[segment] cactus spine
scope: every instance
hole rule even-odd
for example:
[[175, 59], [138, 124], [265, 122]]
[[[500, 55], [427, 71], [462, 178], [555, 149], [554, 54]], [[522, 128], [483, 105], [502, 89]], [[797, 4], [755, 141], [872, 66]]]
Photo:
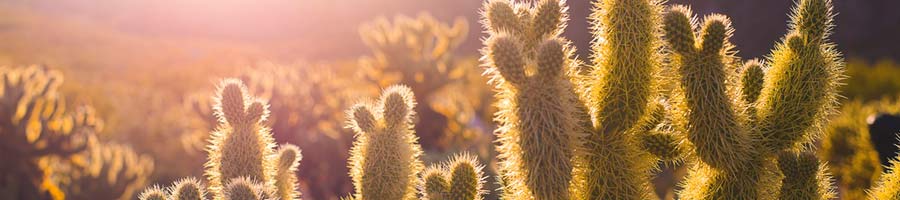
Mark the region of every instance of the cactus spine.
[[574, 91], [574, 86], [566, 76], [565, 71], [577, 63], [571, 59], [572, 49], [568, 47], [567, 41], [559, 37], [565, 24], [565, 7], [558, 1], [543, 0], [534, 5], [516, 4], [503, 0], [492, 0], [485, 3], [484, 20], [490, 36], [486, 41], [482, 59], [488, 67], [488, 74], [493, 74], [490, 82], [495, 83], [498, 111], [495, 118], [501, 126], [497, 129], [500, 175], [504, 181], [505, 198], [514, 199], [571, 199], [570, 185], [572, 181], [575, 150], [581, 148], [580, 139], [585, 133], [578, 129], [578, 119], [574, 118], [577, 97]]
[[415, 100], [410, 88], [403, 86], [391, 86], [384, 91], [376, 106], [369, 103], [359, 103], [350, 109], [348, 126], [356, 132], [356, 140], [351, 150], [350, 169], [356, 192], [353, 199], [415, 199], [419, 172], [423, 170], [423, 165], [419, 158], [422, 153], [421, 147], [417, 144], [417, 138], [413, 131], [413, 123]]
[[[688, 8], [674, 5], [664, 16], [665, 38], [672, 51], [672, 61], [680, 76], [680, 84], [675, 93], [679, 123], [698, 158], [698, 162], [692, 167], [680, 196], [687, 199], [748, 199], [771, 198], [760, 194], [774, 192], [780, 176], [786, 176], [781, 182], [782, 191], [793, 191], [789, 194], [782, 193], [783, 197], [792, 199], [804, 197], [818, 199], [831, 197], [827, 175], [814, 158], [807, 156], [783, 156], [777, 164], [784, 168], [779, 172], [775, 164], [777, 155], [784, 151], [795, 152], [805, 150], [810, 141], [819, 136], [817, 128], [835, 105], [836, 91], [841, 71], [839, 55], [826, 38], [831, 26], [831, 2], [827, 0], [801, 0], [792, 15], [792, 29], [781, 44], [776, 47], [768, 61], [772, 66], [768, 69], [759, 62], [749, 62], [745, 67], [743, 77], [732, 73], [738, 60], [727, 41], [732, 31], [728, 19], [720, 15], [710, 15], [705, 18], [699, 33], [694, 33], [694, 21]], [[797, 183], [791, 181], [806, 181], [812, 185], [803, 184], [800, 189]], [[743, 85], [730, 85], [738, 81]], [[807, 167], [799, 172], [797, 167]], [[763, 82], [760, 87], [759, 81], [762, 77]]]

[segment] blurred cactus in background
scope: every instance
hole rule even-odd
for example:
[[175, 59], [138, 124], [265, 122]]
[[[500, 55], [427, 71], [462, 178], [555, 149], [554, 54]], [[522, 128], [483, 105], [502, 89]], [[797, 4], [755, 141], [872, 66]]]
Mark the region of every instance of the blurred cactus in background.
[[135, 193], [147, 184], [148, 179], [154, 168], [154, 161], [146, 155], [140, 155], [136, 153], [129, 147], [119, 144], [100, 144], [92, 142], [86, 152], [73, 155], [70, 163], [54, 166], [52, 179], [57, 183], [65, 186], [63, 190], [67, 199], [112, 199], [126, 200], [133, 198]]
[[[295, 181], [290, 176], [294, 176], [297, 163], [300, 159], [300, 152], [294, 146], [282, 146], [280, 152], [275, 152], [275, 144], [269, 128], [265, 126], [269, 112], [267, 103], [263, 100], [250, 96], [245, 85], [238, 79], [225, 79], [219, 84], [213, 107], [214, 113], [218, 120], [219, 124], [211, 135], [210, 144], [207, 149], [209, 158], [207, 162], [205, 174], [209, 180], [210, 185], [208, 189], [212, 193], [213, 199], [266, 199], [277, 198], [276, 195], [291, 198], [299, 197]], [[158, 188], [154, 187], [144, 191], [141, 195], [142, 199], [155, 197], [158, 192]], [[169, 191], [177, 191], [184, 185], [183, 181], [170, 187]], [[169, 196], [174, 194], [165, 194]]]
[[[873, 143], [893, 143], [897, 140], [879, 141], [874, 139], [869, 127], [875, 117], [881, 114], [900, 114], [900, 101], [885, 98], [880, 101], [864, 103], [860, 100], [851, 101], [842, 106], [841, 115], [833, 117], [826, 129], [826, 134], [818, 153], [827, 161], [833, 172], [837, 181], [839, 195], [844, 199], [864, 199], [867, 195], [866, 191], [871, 188], [879, 178], [883, 170], [883, 165], [887, 160], [881, 161]], [[894, 138], [897, 134], [890, 134], [889, 138]]]
[[22, 68], [0, 68], [0, 75], [3, 79], [0, 94], [0, 128], [0, 146], [4, 161], [0, 165], [0, 199], [63, 199], [66, 195], [60, 185], [54, 184], [49, 178], [52, 174], [47, 170], [56, 163], [40, 165], [40, 160], [55, 157], [66, 163], [71, 157], [86, 150], [90, 140], [94, 139], [94, 134], [102, 127], [102, 123], [92, 115], [89, 108], [79, 108], [74, 111], [66, 109], [64, 98], [57, 90], [63, 80], [62, 75], [57, 71], [42, 67], [33, 66]]
[[402, 84], [410, 87], [422, 105], [415, 109], [422, 120], [416, 128], [416, 133], [420, 136], [423, 147], [432, 150], [445, 151], [452, 147], [468, 143], [492, 128], [487, 126], [489, 114], [487, 111], [490, 93], [484, 85], [475, 63], [461, 62], [453, 53], [468, 35], [468, 23], [462, 18], [457, 18], [452, 25], [441, 23], [427, 13], [422, 13], [414, 18], [400, 15], [389, 21], [385, 18], [379, 18], [360, 27], [360, 37], [373, 53], [372, 57], [364, 57], [359, 61], [362, 67], [361, 76], [370, 83], [381, 88], [396, 84]]

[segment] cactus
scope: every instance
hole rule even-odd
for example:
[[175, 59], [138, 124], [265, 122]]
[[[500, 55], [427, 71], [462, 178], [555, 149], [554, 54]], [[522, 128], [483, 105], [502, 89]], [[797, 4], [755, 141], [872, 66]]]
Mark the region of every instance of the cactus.
[[[206, 164], [205, 174], [209, 180], [209, 186], [207, 190], [211, 191], [213, 199], [297, 199], [300, 194], [297, 190], [295, 172], [301, 157], [300, 150], [294, 145], [286, 144], [279, 147], [277, 153], [274, 149], [274, 142], [268, 128], [263, 125], [268, 114], [268, 107], [264, 101], [251, 98], [243, 83], [236, 79], [226, 79], [220, 82], [215, 100], [214, 110], [220, 124], [212, 134], [211, 143], [208, 147], [209, 158]], [[206, 193], [201, 184], [192, 178], [188, 178], [176, 183], [169, 188], [172, 193], [170, 198], [205, 199]], [[156, 193], [158, 186], [143, 191], [142, 198], [146, 194]]]
[[[680, 83], [675, 92], [677, 121], [698, 158], [683, 185], [680, 197], [688, 199], [748, 199], [771, 198], [759, 195], [778, 193], [776, 185], [780, 182], [783, 191], [794, 191], [790, 193], [780, 193], [785, 198], [830, 198], [830, 185], [822, 182], [829, 179], [815, 158], [806, 156], [797, 157], [785, 156], [777, 162], [776, 156], [785, 150], [795, 152], [809, 149], [811, 141], [819, 137], [819, 128], [836, 104], [836, 91], [842, 69], [839, 55], [826, 37], [830, 31], [832, 14], [830, 0], [801, 0], [792, 15], [791, 31], [773, 51], [768, 68], [758, 61], [748, 62], [743, 70], [736, 70], [738, 60], [728, 40], [732, 31], [728, 19], [720, 15], [710, 15], [704, 18], [699, 33], [693, 32], [695, 24], [687, 7], [673, 5], [664, 16], [665, 39], [672, 52], [672, 61], [680, 76]], [[806, 171], [797, 171], [799, 166], [806, 166]], [[776, 162], [783, 167], [780, 171], [776, 169]], [[737, 75], [736, 71], [743, 71], [744, 75]], [[778, 176], [787, 176], [782, 181]], [[807, 181], [802, 183], [792, 181]]]
[[297, 179], [295, 174], [300, 161], [302, 157], [300, 150], [296, 146], [288, 144], [280, 146], [277, 154], [278, 156], [276, 173], [275, 178], [275, 185], [277, 188], [277, 196], [283, 200], [290, 200], [297, 199], [299, 196]]
[[483, 167], [480, 165], [475, 156], [464, 153], [453, 157], [447, 162], [428, 167], [423, 176], [422, 186], [420, 188], [424, 197], [429, 200], [480, 200], [484, 194], [483, 188], [484, 180], [482, 171]]
[[207, 195], [204, 186], [196, 178], [191, 177], [189, 178], [185, 178], [173, 184], [169, 192], [172, 200], [205, 200]]
[[138, 198], [141, 200], [168, 200], [167, 196], [168, 196], [164, 190], [158, 186], [155, 185], [145, 190], [140, 194]]
[[240, 177], [245, 177], [259, 182], [268, 188], [274, 187], [275, 164], [274, 151], [274, 142], [268, 129], [262, 125], [268, 114], [265, 103], [258, 100], [252, 100], [247, 94], [246, 88], [239, 80], [231, 79], [225, 79], [219, 86], [219, 90], [214, 107], [216, 115], [219, 119], [220, 124], [212, 134], [211, 144], [207, 150], [209, 154], [209, 159], [206, 164], [206, 174], [210, 182], [210, 190], [216, 196], [223, 196], [222, 187], [228, 184], [229, 180]]
[[153, 160], [149, 156], [136, 154], [129, 146], [110, 143], [100, 143], [92, 141], [86, 152], [73, 156], [73, 162], [66, 164], [57, 164], [54, 168], [53, 177], [54, 181], [62, 185], [67, 198], [76, 199], [131, 199], [135, 191], [144, 186], [154, 168]]
[[[645, 199], [651, 197], [649, 178], [653, 157], [643, 150], [654, 151], [655, 155], [674, 160], [680, 155], [675, 137], [669, 134], [651, 133], [659, 124], [640, 121], [649, 115], [651, 99], [660, 98], [656, 79], [661, 79], [660, 67], [662, 61], [659, 19], [662, 10], [659, 0], [621, 1], [609, 0], [596, 2], [594, 12], [590, 17], [593, 23], [593, 33], [598, 39], [593, 44], [593, 66], [585, 67], [571, 58], [573, 49], [559, 36], [565, 26], [566, 19], [565, 6], [559, 1], [543, 0], [532, 5], [513, 3], [502, 0], [492, 0], [485, 3], [484, 22], [490, 36], [486, 41], [484, 60], [498, 90], [498, 121], [502, 126], [498, 130], [501, 157], [506, 173], [504, 191], [516, 191], [507, 194], [523, 195], [508, 198], [565, 199]], [[517, 162], [539, 160], [553, 164], [537, 163], [521, 166]], [[530, 144], [536, 138], [542, 138], [542, 143]]]
[[875, 185], [876, 186], [869, 191], [869, 199], [878, 200], [896, 200], [900, 199], [900, 173], [897, 172], [897, 167], [900, 166], [900, 162], [897, 157], [890, 161], [891, 165], [885, 174], [883, 174]]
[[[7, 180], [0, 183], [0, 199], [63, 199], [65, 195], [60, 187], [49, 179], [51, 167], [69, 162], [72, 156], [85, 151], [88, 147], [88, 142], [94, 138], [94, 133], [99, 132], [103, 122], [95, 118], [89, 107], [80, 107], [74, 110], [67, 110], [62, 94], [57, 91], [63, 80], [62, 75], [57, 71], [45, 67], [31, 66], [23, 68], [0, 68], [0, 114], [0, 142], [0, 153], [5, 160], [0, 164], [0, 180]], [[43, 164], [39, 163], [43, 158], [60, 158], [60, 162]]]
[[377, 105], [365, 102], [354, 105], [348, 112], [349, 121], [348, 126], [356, 132], [356, 140], [351, 150], [350, 167], [350, 172], [356, 191], [353, 199], [415, 199], [419, 172], [424, 168], [422, 163], [419, 159], [422, 153], [421, 147], [417, 143], [417, 138], [413, 131], [414, 107], [416, 103], [411, 90], [405, 86], [391, 86], [384, 91]]
[[[559, 37], [565, 22], [565, 7], [558, 1], [541, 1], [535, 5], [517, 4], [501, 0], [486, 2], [484, 15], [486, 26], [490, 35], [485, 44], [483, 60], [488, 67], [486, 74], [492, 74], [491, 83], [495, 84], [498, 111], [495, 118], [500, 126], [497, 130], [500, 173], [505, 181], [504, 193], [516, 196], [503, 196], [510, 199], [571, 199], [570, 185], [572, 181], [576, 150], [581, 148], [580, 138], [586, 133], [579, 129], [580, 124], [575, 117], [578, 97], [574, 92], [574, 86], [564, 72], [576, 63], [571, 58], [572, 51], [568, 46], [566, 41]], [[522, 8], [516, 11], [512, 7]]]
[[777, 158], [779, 167], [784, 177], [782, 183], [778, 199], [787, 200], [803, 200], [826, 199], [833, 199], [835, 195], [831, 187], [831, 181], [827, 173], [825, 165], [821, 164], [814, 154], [808, 153], [802, 153], [798, 154], [790, 152], [782, 152]]

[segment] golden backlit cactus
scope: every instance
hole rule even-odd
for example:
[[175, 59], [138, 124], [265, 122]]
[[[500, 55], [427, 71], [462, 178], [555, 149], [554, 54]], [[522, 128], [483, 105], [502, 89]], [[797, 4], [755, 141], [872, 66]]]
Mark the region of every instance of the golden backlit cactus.
[[50, 173], [46, 170], [57, 163], [42, 165], [38, 161], [52, 157], [68, 163], [71, 156], [82, 152], [88, 148], [88, 142], [102, 126], [102, 122], [94, 117], [91, 108], [81, 107], [73, 111], [67, 109], [62, 95], [57, 91], [63, 80], [62, 75], [57, 71], [48, 69], [45, 67], [31, 66], [22, 68], [0, 68], [0, 114], [0, 138], [3, 142], [0, 146], [4, 162], [0, 163], [0, 180], [7, 180], [0, 183], [0, 199], [58, 199], [65, 198], [63, 191], [49, 179]]
[[[593, 43], [594, 58], [591, 66], [581, 67], [579, 62], [572, 59], [572, 49], [564, 39], [559, 37], [566, 23], [566, 8], [561, 1], [544, 0], [532, 4], [493, 0], [485, 3], [484, 24], [490, 35], [483, 51], [485, 62], [496, 86], [499, 110], [497, 119], [501, 126], [498, 130], [500, 159], [504, 168], [505, 198], [566, 199], [646, 199], [652, 196], [650, 188], [650, 169], [656, 160], [643, 150], [653, 151], [665, 159], [673, 160], [680, 155], [674, 134], [650, 133], [657, 129], [657, 123], [638, 124], [649, 114], [651, 100], [659, 97], [658, 83], [662, 61], [660, 16], [662, 9], [659, 1], [597, 1], [591, 18], [595, 37], [600, 38]], [[540, 161], [523, 164], [515, 163], [530, 160]]]
[[268, 128], [262, 124], [268, 114], [267, 106], [265, 102], [253, 99], [249, 96], [244, 85], [239, 80], [227, 79], [220, 83], [214, 109], [220, 123], [212, 135], [211, 143], [208, 148], [209, 159], [206, 164], [207, 169], [205, 173], [210, 182], [210, 191], [216, 196], [223, 196], [222, 187], [228, 184], [229, 180], [236, 178], [243, 177], [257, 181], [265, 187], [274, 188], [274, 178], [276, 170], [274, 143]]
[[500, 163], [499, 170], [504, 181], [504, 198], [513, 199], [568, 199], [572, 197], [570, 185], [573, 181], [576, 149], [581, 149], [581, 139], [586, 134], [575, 115], [578, 96], [574, 93], [575, 87], [566, 74], [566, 70], [572, 69], [576, 63], [571, 57], [573, 51], [565, 40], [559, 37], [565, 24], [565, 7], [560, 1], [541, 1], [534, 4], [516, 4], [503, 0], [491, 0], [484, 5], [484, 23], [490, 35], [486, 41], [482, 59], [487, 67], [487, 72], [491, 77], [490, 83], [495, 85], [498, 111], [495, 120], [500, 124], [496, 130]]
[[412, 91], [406, 86], [399, 85], [386, 88], [376, 104], [362, 102], [352, 107], [348, 112], [349, 121], [348, 126], [356, 132], [356, 140], [351, 150], [350, 167], [350, 174], [353, 180], [356, 192], [353, 199], [416, 199], [416, 187], [419, 181], [418, 175], [424, 168], [420, 159], [422, 152], [413, 129], [414, 108], [416, 104]]
[[476, 157], [470, 154], [464, 153], [453, 157], [449, 161], [428, 167], [422, 177], [424, 179], [421, 183], [420, 189], [424, 198], [430, 200], [478, 200], [482, 199], [485, 192], [483, 188], [484, 183], [483, 168], [479, 163]]
[[168, 200], [167, 196], [166, 191], [158, 186], [152, 186], [141, 193], [138, 198], [141, 200]]
[[283, 200], [289, 200], [298, 199], [300, 195], [296, 174], [297, 168], [302, 157], [301, 152], [298, 147], [290, 144], [286, 144], [280, 146], [277, 152], [277, 163], [275, 179], [275, 185], [277, 189], [277, 196]]
[[[675, 94], [677, 121], [697, 156], [697, 161], [682, 184], [684, 188], [680, 193], [680, 199], [749, 199], [772, 198], [771, 194], [778, 193], [784, 198], [813, 199], [829, 198], [833, 196], [825, 169], [813, 156], [784, 157], [778, 163], [776, 157], [783, 151], [798, 152], [806, 149], [820, 135], [818, 127], [824, 122], [825, 116], [831, 114], [837, 98], [836, 90], [841, 78], [841, 63], [839, 55], [826, 38], [831, 26], [831, 2], [827, 0], [802, 0], [794, 10], [790, 31], [782, 43], [776, 46], [768, 62], [751, 61], [744, 65], [744, 70], [735, 69], [739, 62], [728, 41], [732, 31], [728, 19], [720, 15], [705, 16], [698, 33], [694, 32], [696, 24], [688, 7], [674, 6], [664, 15], [665, 38], [672, 53], [672, 63], [680, 78]], [[783, 186], [784, 193], [776, 191], [779, 184]], [[806, 171], [796, 171], [798, 167], [807, 167]], [[775, 164], [784, 167], [779, 171]]]
[[190, 178], [185, 178], [173, 184], [173, 186], [169, 189], [170, 199], [175, 200], [205, 200], [207, 195], [205, 187], [200, 181], [192, 177], [188, 177]]
[[[594, 129], [586, 144], [585, 165], [582, 169], [585, 183], [581, 189], [579, 199], [647, 199], [651, 197], [650, 178], [649, 173], [651, 165], [655, 163], [639, 146], [651, 147], [640, 142], [658, 142], [654, 146], [672, 148], [669, 136], [652, 134], [641, 137], [628, 131], [641, 127], [639, 121], [646, 115], [651, 115], [649, 105], [658, 95], [659, 90], [656, 81], [661, 79], [659, 72], [663, 57], [660, 50], [662, 45], [661, 36], [660, 16], [662, 12], [661, 2], [654, 0], [626, 1], [620, 0], [601, 0], [594, 3], [594, 12], [589, 18], [592, 22], [592, 29], [595, 39], [592, 44], [593, 60], [590, 74], [581, 82], [586, 98], [586, 104], [590, 111]], [[655, 122], [646, 126], [656, 126]]]
[[869, 199], [878, 200], [900, 200], [900, 172], [897, 171], [897, 167], [900, 166], [900, 162], [895, 158], [890, 161], [891, 165], [892, 166], [888, 166], [887, 173], [883, 174], [873, 188], [869, 192]]

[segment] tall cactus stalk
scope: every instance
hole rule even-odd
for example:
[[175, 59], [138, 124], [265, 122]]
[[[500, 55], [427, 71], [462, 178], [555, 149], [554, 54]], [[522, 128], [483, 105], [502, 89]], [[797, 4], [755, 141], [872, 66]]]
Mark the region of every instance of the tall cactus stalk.
[[598, 39], [593, 44], [593, 66], [585, 67], [571, 57], [573, 48], [559, 36], [565, 26], [566, 8], [561, 1], [543, 0], [531, 5], [500, 0], [491, 0], [485, 4], [485, 23], [490, 35], [485, 43], [484, 60], [496, 86], [499, 112], [496, 119], [502, 126], [497, 130], [505, 199], [646, 199], [652, 196], [649, 179], [651, 165], [656, 161], [645, 151], [652, 147], [661, 155], [679, 151], [671, 135], [642, 133], [642, 127], [655, 127], [639, 123], [647, 114], [651, 100], [658, 97], [655, 80], [660, 79], [661, 52], [660, 2], [653, 0], [634, 1], [604, 0], [595, 3], [595, 10], [592, 16], [594, 34]]
[[491, 0], [486, 3], [484, 14], [486, 26], [490, 35], [486, 42], [483, 59], [488, 67], [488, 73], [492, 75], [491, 83], [495, 83], [498, 111], [495, 118], [501, 126], [497, 129], [499, 162], [502, 179], [506, 181], [503, 189], [508, 199], [568, 199], [572, 197], [570, 189], [575, 163], [575, 151], [583, 146], [580, 141], [584, 134], [578, 127], [578, 120], [575, 116], [578, 97], [574, 92], [574, 86], [564, 73], [577, 63], [571, 59], [572, 50], [564, 39], [559, 37], [566, 20], [565, 7], [558, 1], [543, 0], [534, 5], [516, 4], [503, 0]]
[[581, 169], [584, 173], [584, 183], [579, 199], [650, 199], [649, 171], [653, 162], [647, 154], [641, 151], [638, 138], [628, 130], [638, 127], [639, 121], [647, 112], [649, 103], [657, 96], [657, 90], [654, 82], [657, 78], [662, 57], [660, 53], [661, 41], [660, 15], [663, 9], [658, 0], [602, 0], [594, 3], [594, 12], [590, 17], [593, 23], [592, 31], [596, 39], [592, 44], [593, 58], [592, 73], [582, 82], [587, 98], [586, 102], [593, 120], [593, 130], [586, 144], [586, 152], [584, 156], [585, 166]]
[[841, 75], [841, 62], [838, 54], [826, 37], [830, 31], [832, 14], [830, 0], [801, 0], [792, 17], [791, 30], [781, 43], [773, 51], [768, 67], [757, 61], [747, 62], [743, 75], [735, 75], [738, 60], [727, 41], [732, 31], [728, 19], [720, 15], [711, 15], [704, 18], [698, 34], [694, 32], [696, 25], [688, 7], [674, 6], [664, 15], [665, 39], [672, 51], [672, 63], [681, 78], [675, 96], [678, 122], [698, 159], [683, 184], [684, 188], [680, 193], [682, 199], [750, 199], [773, 198], [770, 194], [778, 193], [777, 187], [781, 185], [781, 199], [825, 199], [833, 197], [824, 167], [813, 157], [799, 156], [788, 152], [804, 151], [811, 141], [820, 136], [818, 128], [825, 117], [832, 112], [837, 97], [836, 90]]
[[384, 91], [377, 105], [362, 103], [353, 106], [349, 112], [349, 126], [355, 131], [357, 140], [351, 150], [350, 169], [356, 192], [353, 198], [362, 200], [373, 199], [402, 199], [407, 200], [416, 198], [416, 188], [419, 174], [423, 169], [423, 164], [419, 159], [422, 153], [421, 148], [413, 131], [413, 123], [415, 100], [411, 90], [404, 86], [391, 86]]

